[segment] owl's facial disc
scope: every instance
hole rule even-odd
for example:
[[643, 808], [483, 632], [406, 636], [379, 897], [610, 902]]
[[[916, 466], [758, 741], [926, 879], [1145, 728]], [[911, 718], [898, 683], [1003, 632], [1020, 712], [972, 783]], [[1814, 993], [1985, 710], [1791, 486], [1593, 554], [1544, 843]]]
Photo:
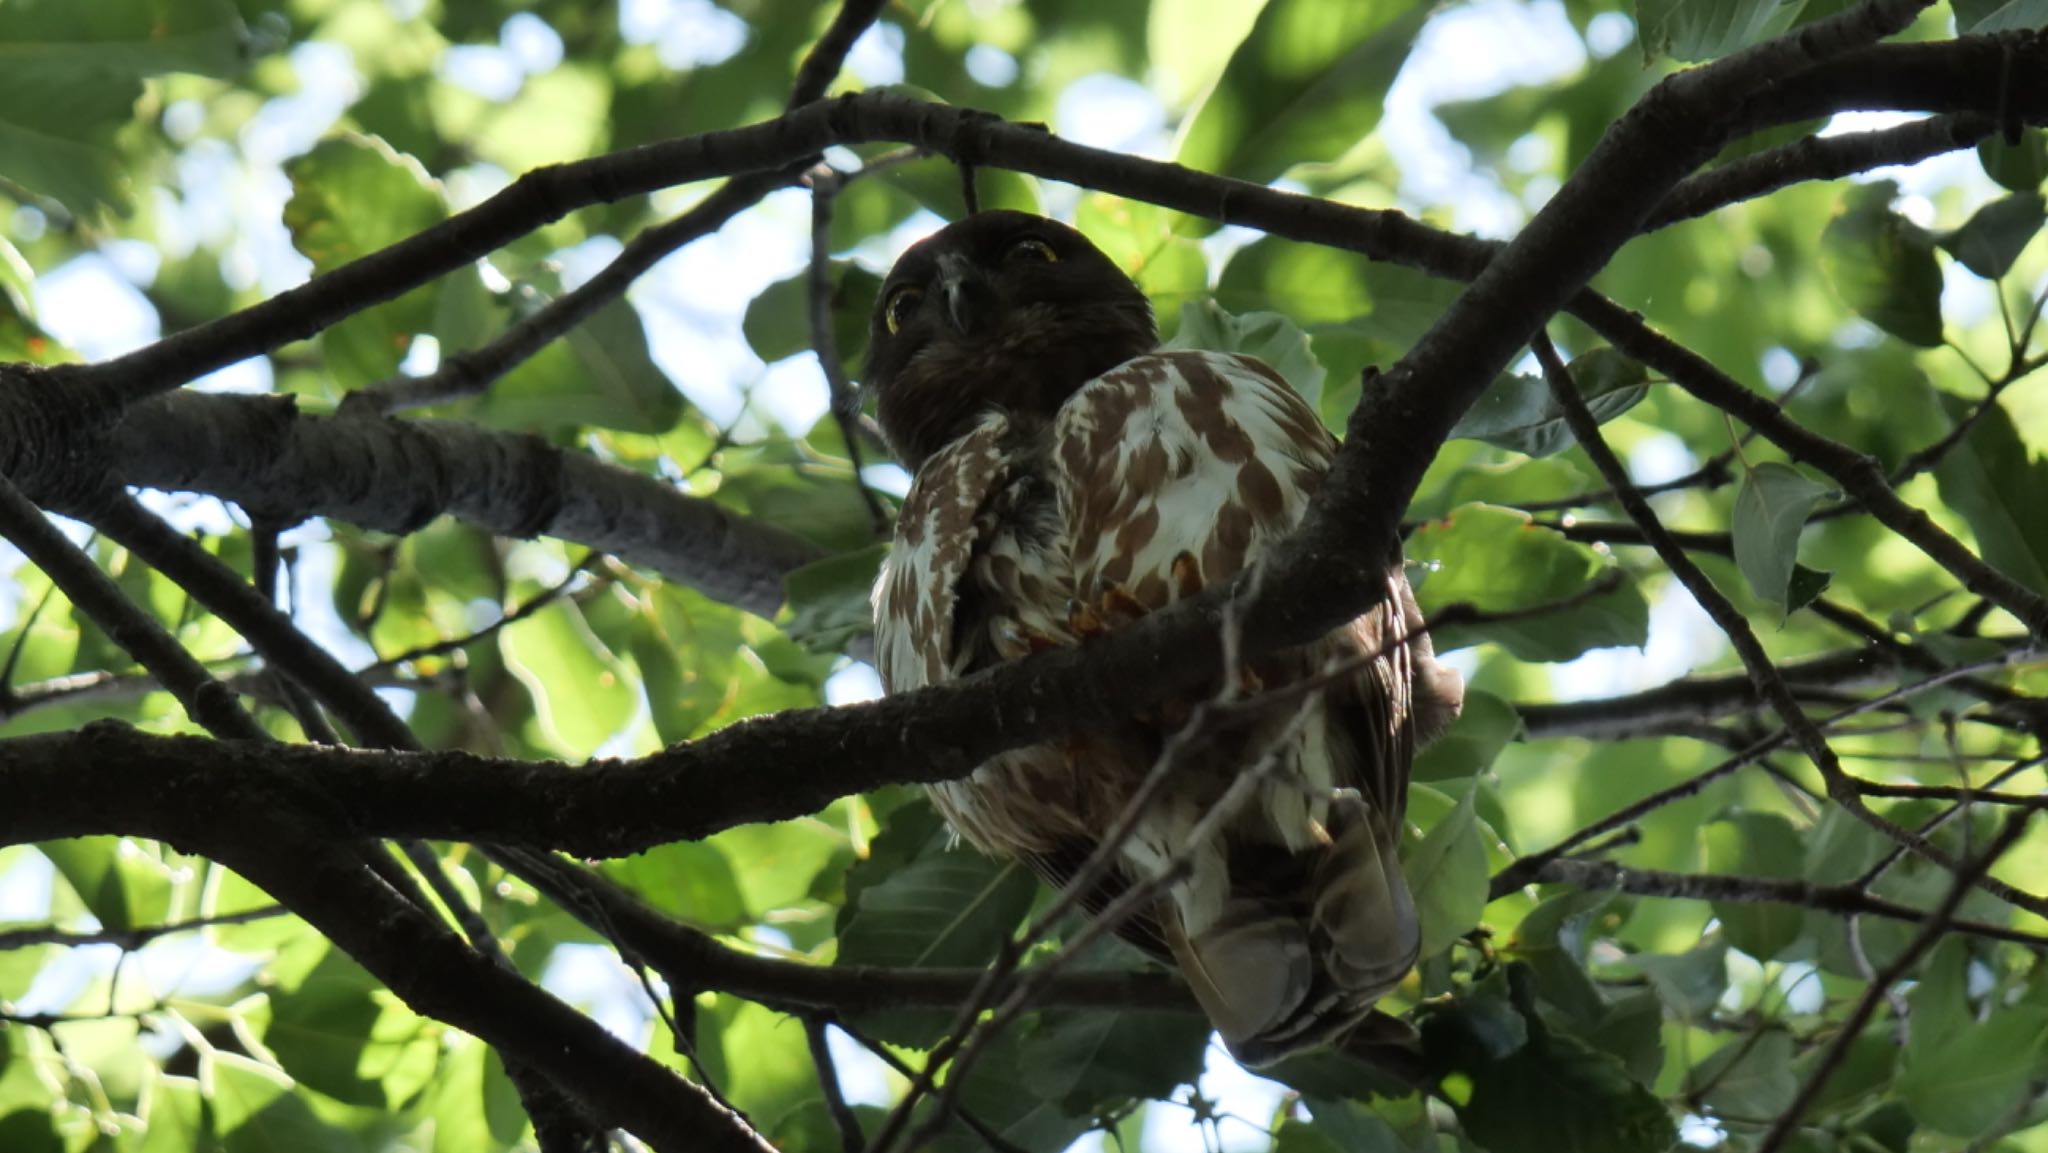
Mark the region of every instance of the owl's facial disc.
[[904, 465], [913, 469], [992, 410], [1047, 420], [1087, 381], [1157, 346], [1149, 302], [1127, 275], [1078, 231], [1052, 220], [1017, 212], [990, 211], [957, 222], [906, 250], [886, 279], [872, 319], [864, 384], [875, 392], [882, 430]]

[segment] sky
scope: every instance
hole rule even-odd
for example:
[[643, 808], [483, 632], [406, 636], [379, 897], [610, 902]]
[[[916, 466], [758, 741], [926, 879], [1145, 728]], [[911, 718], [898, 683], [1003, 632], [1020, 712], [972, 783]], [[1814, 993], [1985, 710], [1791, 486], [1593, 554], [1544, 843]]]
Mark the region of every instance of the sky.
[[[807, 193], [788, 189], [656, 265], [629, 294], [646, 324], [655, 360], [709, 419], [722, 425], [748, 412], [800, 433], [826, 412], [827, 386], [809, 353], [764, 366], [739, 334], [746, 303], [763, 288], [802, 269], [810, 230]], [[1525, 202], [1473, 171], [1464, 152], [1428, 109], [1570, 75], [1586, 63], [1586, 48], [1555, 1], [1477, 0], [1434, 17], [1387, 97], [1380, 132], [1402, 172], [1399, 202], [1412, 211], [1449, 209], [1454, 227], [1489, 237], [1509, 237], [1553, 186], [1533, 185]], [[304, 281], [311, 266], [293, 250], [280, 214], [290, 191], [280, 164], [309, 148], [331, 129], [362, 85], [346, 48], [309, 42], [292, 50], [299, 92], [271, 100], [234, 142], [194, 141], [181, 158], [182, 202], [159, 193], [169, 256], [227, 242], [221, 266], [230, 284], [274, 293]], [[159, 270], [156, 247], [117, 241], [37, 277], [34, 301], [43, 327], [89, 360], [117, 355], [158, 338], [160, 320], [142, 292]], [[1593, 651], [1552, 674], [1559, 698], [1582, 697], [1648, 686], [1678, 677], [1722, 651], [1720, 635], [1688, 596], [1676, 589], [1654, 600], [1647, 647]], [[1224, 1119], [1206, 1136], [1185, 1107], [1155, 1106], [1147, 1116], [1143, 1149], [1155, 1153], [1265, 1147], [1263, 1128], [1284, 1090], [1237, 1067], [1213, 1039], [1200, 1090], [1221, 1105]], [[1174, 149], [1165, 111], [1144, 85], [1099, 74], [1078, 80], [1058, 101], [1053, 130], [1083, 143], [1164, 158]], [[739, 49], [746, 26], [706, 0], [621, 0], [621, 32], [676, 69], [718, 62]], [[451, 48], [441, 65], [449, 79], [490, 99], [509, 99], [526, 79], [559, 63], [563, 44], [543, 21], [523, 13], [506, 21], [497, 44]], [[649, 1016], [639, 983], [607, 949], [573, 946], [560, 949], [543, 983], [638, 1044]], [[149, 945], [123, 975], [163, 993], [229, 989], [248, 976], [249, 964], [175, 936]], [[111, 970], [118, 954], [112, 947], [75, 950], [70, 964], [53, 966], [19, 1010], [58, 1009]], [[1930, 194], [1946, 184], [1984, 182], [1967, 151], [1908, 170], [1876, 173], [1905, 183], [1904, 212], [1931, 222]], [[0, 876], [0, 923], [48, 916], [51, 870], [31, 854]], [[862, 37], [847, 60], [848, 71], [870, 86], [902, 80], [901, 30], [881, 25]], [[831, 1047], [852, 1099], [885, 1104], [890, 1092], [880, 1062], [837, 1033]], [[1653, 435], [1632, 450], [1630, 469], [1645, 484], [1683, 474], [1696, 464], [1676, 437]], [[346, 660], [366, 664], [372, 656], [317, 596], [302, 599], [304, 627]], [[296, 530], [301, 581], [330, 587], [337, 555], [315, 523]], [[618, 253], [620, 242], [607, 236], [558, 254], [565, 285], [580, 284]], [[879, 271], [941, 221], [922, 213], [857, 254]], [[236, 517], [217, 502], [159, 497], [151, 500], [185, 526], [227, 531]], [[272, 386], [267, 363], [259, 358], [218, 371], [192, 387], [262, 393]], [[478, 164], [446, 182], [458, 208], [474, 204], [506, 184], [510, 174]], [[1605, 14], [1589, 30], [1594, 52], [1634, 51], [1634, 31], [1626, 16]], [[880, 692], [871, 668], [851, 664], [828, 687], [834, 704], [867, 699]], [[983, 45], [968, 60], [979, 79], [999, 84], [1018, 70], [1008, 54]], [[204, 118], [198, 106], [172, 107], [165, 120], [173, 134], [195, 135]], [[0, 587], [0, 627], [10, 627], [23, 607], [11, 576]], [[26, 208], [4, 224], [13, 235], [31, 239], [45, 224]], [[908, 479], [893, 464], [870, 469], [871, 482], [899, 493]], [[1047, 185], [1048, 210], [1070, 213], [1078, 192]], [[435, 350], [423, 340], [406, 368], [430, 372]], [[1842, 117], [1830, 131], [1874, 127], [1884, 118]], [[1984, 299], [1950, 300], [1962, 317], [1991, 304]], [[0, 545], [0, 572], [12, 573], [22, 558]], [[1210, 242], [1224, 249], [1248, 238], [1228, 228]], [[1950, 293], [1981, 291], [1973, 279], [1957, 278]], [[1074, 1151], [1093, 1153], [1103, 1140], [1091, 1134]], [[416, 0], [386, 0], [402, 15]]]

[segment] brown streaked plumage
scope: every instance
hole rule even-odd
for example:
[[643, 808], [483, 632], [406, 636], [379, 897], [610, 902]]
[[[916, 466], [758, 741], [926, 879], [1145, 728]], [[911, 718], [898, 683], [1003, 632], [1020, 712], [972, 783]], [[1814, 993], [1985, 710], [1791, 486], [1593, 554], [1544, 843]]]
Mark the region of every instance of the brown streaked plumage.
[[[1307, 405], [1265, 364], [1237, 354], [1159, 350], [1148, 304], [1133, 283], [1077, 231], [1022, 213], [985, 213], [949, 227], [906, 252], [885, 283], [872, 324], [868, 376], [889, 442], [916, 475], [875, 594], [878, 666], [890, 692], [951, 680], [1050, 645], [1070, 645], [1237, 574], [1293, 529], [1334, 456], [1336, 444]], [[1435, 660], [1397, 554], [1375, 575], [1388, 591], [1378, 608], [1313, 644], [1254, 663], [1247, 679], [1271, 687], [1308, 675], [1334, 658], [1389, 649], [1358, 676], [1311, 699], [1306, 724], [1285, 736], [1285, 711], [1205, 740], [1122, 849], [1114, 876], [1084, 898], [1092, 908], [1186, 855], [1193, 872], [1123, 935], [1156, 957], [1177, 964], [1239, 1059], [1260, 1065], [1344, 1035], [1409, 971], [1419, 946], [1419, 924], [1397, 857], [1412, 755], [1458, 713], [1463, 683]], [[1157, 758], [1170, 725], [1137, 716], [1115, 730], [993, 757], [968, 778], [932, 787], [933, 801], [963, 837], [985, 851], [1026, 860], [1057, 885], [1075, 873]], [[1196, 824], [1239, 773], [1277, 744], [1283, 761], [1240, 814], [1207, 843], [1191, 843]]]

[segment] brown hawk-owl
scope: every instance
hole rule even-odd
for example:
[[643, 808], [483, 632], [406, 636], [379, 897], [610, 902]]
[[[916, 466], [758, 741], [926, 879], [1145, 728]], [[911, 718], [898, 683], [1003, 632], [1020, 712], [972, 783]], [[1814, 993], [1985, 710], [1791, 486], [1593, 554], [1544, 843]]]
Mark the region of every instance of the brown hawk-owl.
[[[1050, 645], [1071, 645], [1237, 574], [1295, 526], [1337, 447], [1315, 414], [1266, 364], [1238, 354], [1160, 350], [1149, 302], [1116, 265], [1073, 228], [1027, 214], [988, 211], [954, 224], [907, 250], [886, 279], [872, 320], [867, 376], [889, 444], [915, 476], [874, 595], [879, 673], [890, 692], [948, 681]], [[1413, 751], [1455, 717], [1463, 696], [1458, 674], [1436, 663], [1397, 554], [1376, 574], [1389, 590], [1379, 607], [1311, 645], [1258, 662], [1239, 676], [1267, 688], [1310, 674], [1335, 658], [1392, 647], [1360, 673], [1318, 694], [1252, 801], [1207, 843], [1190, 844], [1195, 826], [1233, 779], [1282, 738], [1291, 708], [1204, 740], [1122, 848], [1116, 874], [1084, 899], [1098, 909], [1137, 878], [1156, 876], [1185, 854], [1192, 873], [1122, 935], [1157, 958], [1177, 965], [1239, 1059], [1261, 1065], [1345, 1034], [1414, 964], [1419, 946], [1418, 918], [1397, 857]], [[1180, 709], [1169, 707], [1084, 738], [1011, 751], [929, 792], [958, 833], [986, 852], [1025, 860], [1057, 886], [1078, 870], [1155, 761]]]

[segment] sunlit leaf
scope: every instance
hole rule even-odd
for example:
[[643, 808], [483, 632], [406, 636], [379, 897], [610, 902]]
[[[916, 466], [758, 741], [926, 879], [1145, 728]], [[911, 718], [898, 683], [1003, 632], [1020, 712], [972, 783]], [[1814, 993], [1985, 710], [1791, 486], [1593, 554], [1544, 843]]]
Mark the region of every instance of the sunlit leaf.
[[[441, 190], [416, 159], [401, 155], [374, 137], [347, 135], [329, 138], [285, 167], [294, 191], [283, 212], [294, 246], [319, 272], [330, 270], [395, 243], [439, 222], [447, 213]], [[341, 385], [361, 388], [393, 375], [416, 335], [430, 328], [436, 289], [430, 285], [356, 314], [323, 332], [320, 340]]]
[[1446, 815], [1440, 818], [1403, 858], [1403, 870], [1407, 876], [1421, 924], [1421, 958], [1433, 957], [1476, 925], [1487, 901], [1487, 860], [1473, 805], [1477, 788], [1469, 788]]
[[1351, 147], [1376, 124], [1388, 84], [1406, 59], [1415, 34], [1428, 14], [1428, 6], [1395, 0], [1368, 0], [1336, 6], [1311, 0], [1270, 0], [1185, 128], [1177, 160], [1186, 166], [1258, 182], [1267, 182], [1294, 165], [1334, 159]]
[[1806, 7], [1804, 0], [1637, 0], [1636, 13], [1639, 39], [1646, 63], [1661, 54], [1687, 63], [1715, 59], [1790, 29]]
[[2043, 0], [1951, 0], [1959, 31], [1974, 34], [2036, 29], [2048, 26], [2048, 3]]
[[1418, 754], [1411, 775], [1415, 781], [1437, 781], [1470, 778], [1490, 768], [1502, 748], [1522, 731], [1522, 723], [1511, 704], [1493, 693], [1468, 687], [1460, 715], [1447, 732]]
[[60, 201], [76, 213], [91, 214], [101, 206], [125, 207], [129, 201], [115, 133], [130, 119], [144, 78], [177, 71], [226, 76], [239, 70], [255, 46], [231, 0], [97, 0], [88, 4], [65, 0], [12, 0], [0, 8], [0, 54], [8, 63], [0, 72], [0, 176]]
[[[1425, 615], [1461, 602], [1487, 612], [1506, 612], [1562, 601], [1586, 590], [1609, 567], [1590, 547], [1567, 540], [1561, 533], [1534, 524], [1527, 514], [1488, 505], [1467, 505], [1418, 528], [1408, 540], [1407, 557], [1424, 575], [1416, 590]], [[1525, 660], [1566, 661], [1590, 649], [1614, 645], [1642, 645], [1647, 637], [1648, 607], [1639, 589], [1625, 580], [1616, 589], [1570, 607], [1519, 619], [1437, 629], [1431, 637], [1441, 652], [1484, 640], [1494, 641]]]
[[1178, 332], [1162, 347], [1242, 353], [1261, 361], [1279, 373], [1297, 393], [1314, 406], [1319, 399], [1326, 371], [1313, 353], [1309, 336], [1288, 318], [1278, 313], [1260, 312], [1233, 315], [1211, 300], [1183, 305]]

